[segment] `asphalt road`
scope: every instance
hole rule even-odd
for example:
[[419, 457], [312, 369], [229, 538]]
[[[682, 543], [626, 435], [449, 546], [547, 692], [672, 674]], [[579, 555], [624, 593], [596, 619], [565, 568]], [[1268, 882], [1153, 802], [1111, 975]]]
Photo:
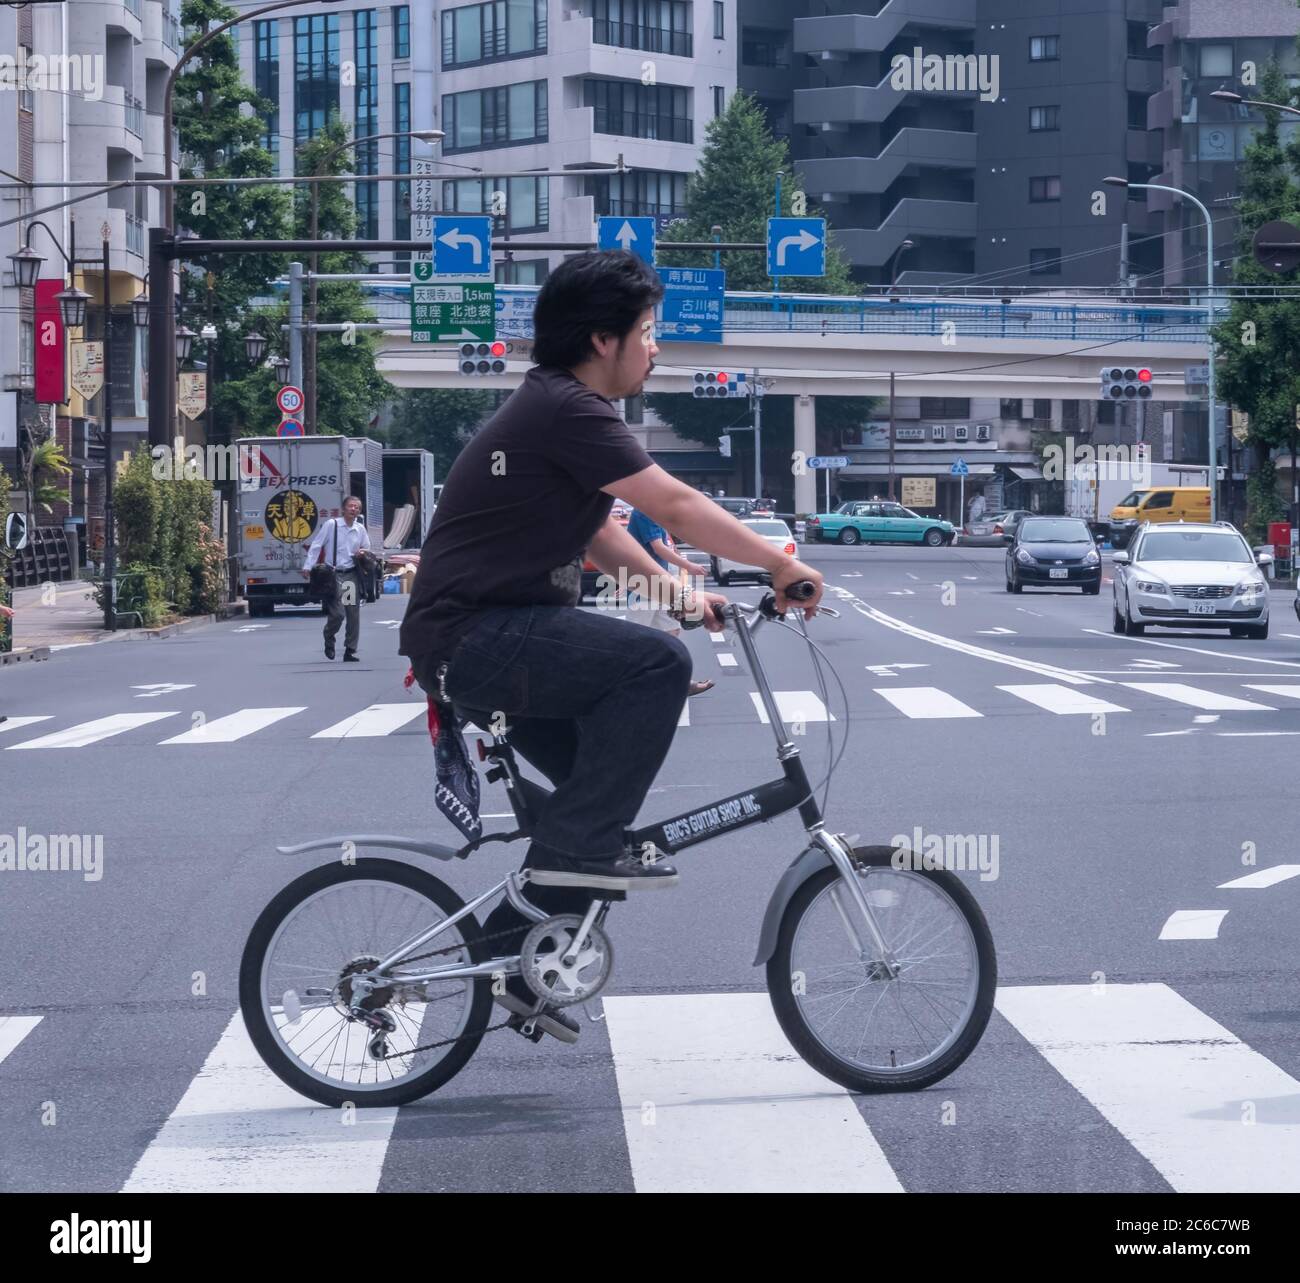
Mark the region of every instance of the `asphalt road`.
[[[1170, 631], [1123, 639], [1110, 633], [1110, 593], [1004, 592], [1001, 549], [804, 549], [826, 573], [840, 617], [808, 626], [847, 689], [828, 686], [832, 734], [852, 733], [829, 792], [829, 827], [874, 844], [910, 833], [979, 835], [998, 850], [996, 877], [963, 874], [988, 916], [1000, 960], [998, 1006], [980, 1047], [949, 1079], [915, 1094], [854, 1098], [802, 1065], [776, 1030], [754, 953], [765, 900], [803, 838], [794, 815], [683, 852], [681, 886], [611, 912], [617, 971], [575, 1046], [533, 1045], [506, 1030], [488, 1037], [467, 1069], [435, 1095], [397, 1110], [364, 1111], [354, 1127], [282, 1087], [255, 1059], [237, 1012], [236, 967], [251, 921], [282, 885], [324, 859], [277, 855], [274, 845], [342, 833], [387, 832], [454, 841], [432, 802], [433, 762], [419, 700], [404, 690], [395, 629], [406, 598], [388, 596], [364, 611], [361, 665], [323, 661], [317, 615], [217, 624], [164, 640], [81, 647], [0, 675], [0, 833], [102, 835], [103, 876], [11, 870], [0, 884], [0, 1188], [7, 1190], [229, 1189], [590, 1190], [716, 1189], [1097, 1190], [1300, 1189], [1300, 1026], [1294, 928], [1300, 896], [1290, 773], [1300, 716], [1300, 632], [1287, 594], [1273, 594], [1273, 637], [1263, 642]], [[698, 672], [718, 682], [690, 711], [641, 818], [673, 815], [779, 775], [772, 737], [759, 718], [743, 653], [696, 630], [686, 635]], [[827, 707], [800, 637], [769, 627], [760, 649], [815, 780], [825, 772]], [[523, 854], [515, 845], [434, 870], [465, 895], [485, 888]], [[488, 786], [482, 811], [506, 812], [503, 790]]]

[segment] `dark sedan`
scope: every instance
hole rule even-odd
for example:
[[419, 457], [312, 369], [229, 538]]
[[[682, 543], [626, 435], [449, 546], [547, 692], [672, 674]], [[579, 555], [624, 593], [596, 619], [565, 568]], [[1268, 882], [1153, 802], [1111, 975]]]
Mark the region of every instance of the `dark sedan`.
[[1101, 585], [1101, 559], [1093, 536], [1086, 522], [1079, 518], [1030, 516], [1020, 523], [1006, 556], [1006, 592], [1020, 593], [1025, 585], [1049, 587], [1080, 587], [1085, 594], [1098, 595]]

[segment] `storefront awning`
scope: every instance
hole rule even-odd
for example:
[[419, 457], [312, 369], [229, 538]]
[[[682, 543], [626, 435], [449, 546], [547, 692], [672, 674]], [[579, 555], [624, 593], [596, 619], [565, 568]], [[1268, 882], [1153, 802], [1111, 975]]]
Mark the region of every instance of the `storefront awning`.
[[1010, 471], [1017, 477], [1023, 480], [1042, 480], [1041, 471], [1035, 468], [1016, 465], [1008, 465]]

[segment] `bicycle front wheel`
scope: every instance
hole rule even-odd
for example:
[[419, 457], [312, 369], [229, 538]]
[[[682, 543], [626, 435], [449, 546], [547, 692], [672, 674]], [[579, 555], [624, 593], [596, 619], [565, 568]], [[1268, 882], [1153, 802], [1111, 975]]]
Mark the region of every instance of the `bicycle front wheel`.
[[834, 866], [810, 877], [793, 896], [782, 919], [775, 951], [767, 966], [768, 989], [779, 1024], [799, 1054], [823, 1075], [853, 1091], [874, 1093], [919, 1090], [944, 1078], [962, 1063], [978, 1043], [991, 1014], [996, 986], [996, 960], [991, 934], [977, 902], [952, 871], [894, 867], [892, 847], [868, 847], [855, 850], [855, 865], [860, 884], [897, 968], [892, 971], [881, 958], [853, 896]]
[[371, 973], [385, 957], [464, 906], [458, 895], [433, 875], [397, 861], [366, 859], [349, 866], [331, 865], [312, 870], [283, 889], [257, 919], [245, 948], [240, 969], [240, 1005], [252, 1043], [273, 1073], [300, 1093], [325, 1105], [394, 1106], [417, 1100], [450, 1080], [472, 1056], [490, 1019], [492, 982], [486, 976], [415, 982], [403, 977], [441, 965], [480, 963], [493, 956], [481, 942], [479, 927], [471, 914], [408, 953], [415, 958], [433, 951], [451, 951], [418, 961], [400, 958], [363, 1002], [369, 1021], [358, 1018], [352, 1007], [352, 976]]

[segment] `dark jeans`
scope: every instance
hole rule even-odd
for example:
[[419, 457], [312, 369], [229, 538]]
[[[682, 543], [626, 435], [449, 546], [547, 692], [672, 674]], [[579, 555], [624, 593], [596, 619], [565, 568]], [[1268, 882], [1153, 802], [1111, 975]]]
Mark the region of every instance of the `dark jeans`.
[[[331, 645], [346, 619], [344, 646], [346, 651], [355, 653], [359, 644], [361, 588], [357, 569], [337, 570], [338, 592], [326, 602], [327, 618], [324, 629], [324, 638], [326, 645]], [[345, 605], [345, 598], [351, 602]]]
[[[446, 675], [446, 689], [458, 711], [486, 730], [496, 713], [503, 713], [513, 748], [556, 786], [536, 822], [525, 868], [549, 850], [585, 860], [616, 858], [624, 852], [624, 831], [632, 824], [668, 752], [688, 690], [691, 673], [690, 653], [678, 638], [600, 614], [567, 607], [536, 606], [485, 611], [462, 640]], [[583, 912], [591, 893], [573, 889], [531, 887], [528, 898], [546, 912]], [[504, 900], [485, 923], [491, 932], [525, 922]], [[416, 666], [416, 675], [426, 689], [436, 691], [436, 677]], [[517, 947], [519, 938], [491, 943], [494, 953]]]

